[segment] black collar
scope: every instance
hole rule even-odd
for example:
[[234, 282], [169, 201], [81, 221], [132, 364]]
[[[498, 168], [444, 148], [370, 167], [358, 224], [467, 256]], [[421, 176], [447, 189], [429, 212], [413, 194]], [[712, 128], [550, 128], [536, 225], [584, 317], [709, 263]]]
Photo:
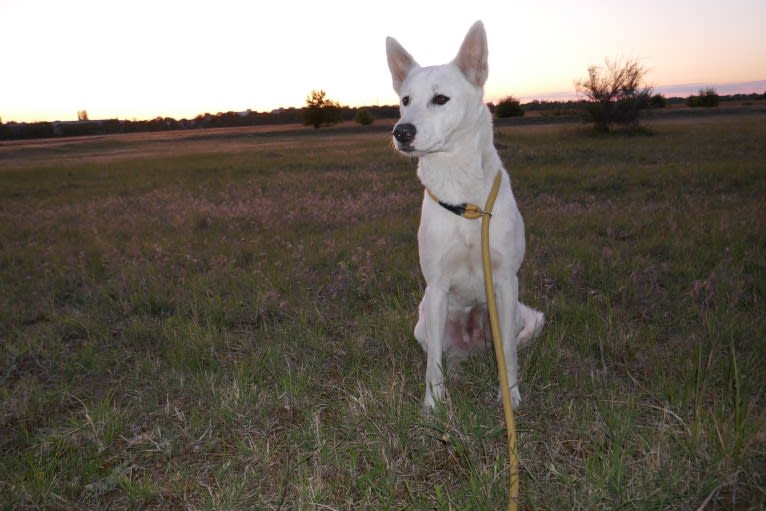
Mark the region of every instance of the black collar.
[[491, 216], [491, 213], [484, 211], [480, 206], [470, 203], [450, 204], [440, 200], [439, 198], [428, 189], [425, 189], [431, 198], [441, 206], [452, 213], [467, 219], [478, 219], [485, 215]]

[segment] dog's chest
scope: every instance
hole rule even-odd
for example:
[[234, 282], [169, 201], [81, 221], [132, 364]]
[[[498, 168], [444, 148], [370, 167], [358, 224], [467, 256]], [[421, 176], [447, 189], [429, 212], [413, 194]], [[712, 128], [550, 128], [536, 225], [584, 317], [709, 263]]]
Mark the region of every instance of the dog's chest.
[[422, 229], [419, 237], [421, 266], [428, 284], [437, 284], [449, 290], [451, 298], [455, 299], [463, 305], [470, 306], [476, 303], [483, 303], [485, 299], [482, 262], [480, 221], [457, 218], [448, 225], [442, 225], [440, 229]]

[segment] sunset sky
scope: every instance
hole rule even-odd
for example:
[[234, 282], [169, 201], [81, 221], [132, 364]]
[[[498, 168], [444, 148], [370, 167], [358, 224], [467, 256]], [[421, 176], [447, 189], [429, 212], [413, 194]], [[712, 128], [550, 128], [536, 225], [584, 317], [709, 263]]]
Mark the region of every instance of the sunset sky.
[[486, 100], [495, 100], [511, 94], [524, 99], [545, 98], [550, 94], [574, 92], [573, 80], [584, 77], [589, 65], [602, 64], [605, 58], [636, 58], [647, 68], [646, 82], [657, 88], [678, 84], [709, 85], [766, 80], [766, 0], [709, 1], [705, 0], [539, 0], [446, 2], [442, 1], [376, 2], [328, 0], [323, 2], [269, 1], [134, 0], [129, 2], [77, 0], [0, 0], [0, 31], [4, 45], [0, 61], [0, 119], [4, 121], [76, 120], [78, 110], [87, 110], [90, 118], [150, 119], [159, 116], [190, 118], [198, 114], [248, 110], [269, 111], [277, 107], [302, 106], [311, 89], [324, 89], [329, 97], [345, 105], [396, 104], [384, 51], [387, 34], [397, 38], [423, 66], [451, 61], [471, 23], [483, 19], [488, 34], [490, 55]]

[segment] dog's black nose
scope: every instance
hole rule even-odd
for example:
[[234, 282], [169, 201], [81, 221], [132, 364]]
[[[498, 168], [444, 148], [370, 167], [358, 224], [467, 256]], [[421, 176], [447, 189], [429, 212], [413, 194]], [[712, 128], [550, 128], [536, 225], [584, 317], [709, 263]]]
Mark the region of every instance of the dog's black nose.
[[416, 134], [416, 127], [412, 124], [406, 123], [404, 124], [398, 124], [394, 127], [393, 134], [394, 138], [401, 144], [409, 145], [414, 139]]

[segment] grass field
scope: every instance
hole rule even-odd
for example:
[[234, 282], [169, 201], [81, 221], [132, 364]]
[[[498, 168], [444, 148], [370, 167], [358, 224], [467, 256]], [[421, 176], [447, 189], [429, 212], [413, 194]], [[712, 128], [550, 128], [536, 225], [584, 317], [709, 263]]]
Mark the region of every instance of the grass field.
[[[506, 504], [507, 457], [501, 406], [496, 401], [496, 371], [491, 354], [470, 360], [459, 380], [449, 382], [449, 403], [432, 419], [421, 415], [425, 358], [411, 334], [423, 285], [417, 262], [416, 232], [422, 193], [412, 162], [394, 154], [385, 130], [262, 133], [233, 130], [0, 145], [0, 509], [425, 509], [502, 509]], [[594, 135], [577, 125], [498, 127], [495, 136], [527, 225], [528, 252], [521, 274], [522, 300], [545, 311], [549, 320], [540, 338], [520, 354], [522, 405], [518, 412], [522, 510], [757, 510], [766, 506], [766, 114], [651, 123], [649, 135]]]

